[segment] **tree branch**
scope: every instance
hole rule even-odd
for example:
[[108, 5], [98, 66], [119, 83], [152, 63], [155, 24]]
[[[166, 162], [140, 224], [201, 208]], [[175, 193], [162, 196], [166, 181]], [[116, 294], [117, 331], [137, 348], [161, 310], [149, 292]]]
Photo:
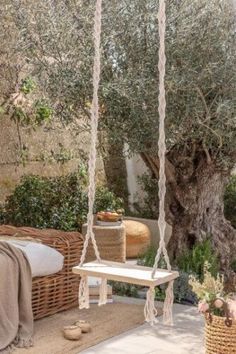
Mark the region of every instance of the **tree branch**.
[[[147, 166], [155, 175], [158, 180], [159, 177], [159, 161], [158, 157], [153, 157], [146, 153], [140, 153], [140, 155], [143, 160]], [[172, 186], [176, 187], [177, 185], [175, 173], [175, 168], [171, 162], [166, 158], [165, 161], [165, 170], [167, 182], [171, 184]]]

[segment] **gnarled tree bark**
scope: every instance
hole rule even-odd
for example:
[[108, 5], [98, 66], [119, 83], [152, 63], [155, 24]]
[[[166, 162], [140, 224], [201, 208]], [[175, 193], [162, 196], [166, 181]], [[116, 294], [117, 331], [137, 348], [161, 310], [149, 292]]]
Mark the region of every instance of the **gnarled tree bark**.
[[[167, 154], [166, 160], [167, 193], [166, 198], [166, 215], [167, 221], [173, 226], [173, 234], [168, 246], [170, 256], [174, 262], [186, 249], [190, 249], [198, 242], [202, 242], [205, 238], [210, 238], [215, 251], [219, 256], [221, 267], [225, 272], [229, 270], [231, 261], [236, 258], [236, 231], [225, 218], [224, 213], [224, 191], [229, 175], [228, 171], [219, 168], [213, 160], [206, 154], [203, 148], [195, 152], [193, 157], [180, 155], [178, 151], [173, 150]], [[144, 153], [142, 157], [153, 174], [158, 178], [159, 162], [157, 158]]]

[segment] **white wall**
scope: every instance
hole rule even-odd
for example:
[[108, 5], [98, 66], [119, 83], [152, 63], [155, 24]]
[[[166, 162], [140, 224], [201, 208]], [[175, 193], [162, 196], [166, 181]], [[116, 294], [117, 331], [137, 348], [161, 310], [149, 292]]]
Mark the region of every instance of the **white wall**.
[[145, 164], [139, 155], [133, 155], [130, 157], [127, 152], [128, 150], [128, 146], [126, 145], [124, 149], [126, 158], [127, 180], [128, 189], [129, 195], [129, 205], [131, 210], [134, 211], [133, 205], [137, 200], [138, 196], [139, 198], [139, 205], [140, 203], [140, 198], [142, 198], [143, 194], [143, 192], [138, 183], [138, 176], [142, 176], [146, 171], [147, 173], [147, 168]]

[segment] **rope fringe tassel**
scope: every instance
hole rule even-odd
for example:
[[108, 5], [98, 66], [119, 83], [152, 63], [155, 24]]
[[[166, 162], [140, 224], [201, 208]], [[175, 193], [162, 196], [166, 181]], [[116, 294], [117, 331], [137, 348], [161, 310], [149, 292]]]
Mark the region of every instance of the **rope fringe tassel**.
[[163, 323], [166, 325], [173, 326], [173, 304], [174, 300], [173, 287], [174, 281], [170, 281], [166, 290], [166, 295], [164, 303], [163, 312]]
[[158, 321], [156, 317], [157, 315], [157, 310], [155, 307], [155, 289], [154, 287], [150, 287], [146, 295], [146, 301], [145, 305], [144, 310], [145, 321], [151, 325], [151, 326], [155, 325]]
[[89, 292], [88, 277], [86, 276], [82, 276], [81, 279], [79, 289], [78, 299], [79, 301], [79, 309], [88, 309], [89, 307]]
[[107, 302], [107, 280], [106, 278], [102, 278], [102, 279], [99, 290], [99, 302], [98, 306], [101, 306], [106, 304]]

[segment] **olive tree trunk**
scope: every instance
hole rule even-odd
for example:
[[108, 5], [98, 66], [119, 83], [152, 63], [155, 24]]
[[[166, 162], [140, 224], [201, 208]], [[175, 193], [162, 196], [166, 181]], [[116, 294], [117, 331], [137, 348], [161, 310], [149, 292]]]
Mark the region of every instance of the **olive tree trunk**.
[[[166, 214], [167, 220], [173, 227], [172, 237], [168, 246], [171, 259], [175, 260], [187, 249], [191, 249], [196, 242], [201, 242], [207, 238], [211, 239], [212, 245], [216, 252], [219, 256], [221, 267], [225, 271], [229, 270], [231, 261], [236, 258], [236, 231], [225, 218], [224, 213], [224, 192], [229, 174], [225, 171], [219, 170], [213, 163], [207, 162], [206, 158], [203, 157], [198, 160], [197, 164], [189, 160], [177, 168], [167, 158], [166, 163], [167, 189], [166, 204]], [[159, 163], [157, 158], [154, 158], [147, 155], [142, 155], [143, 159], [154, 175], [158, 178]]]

